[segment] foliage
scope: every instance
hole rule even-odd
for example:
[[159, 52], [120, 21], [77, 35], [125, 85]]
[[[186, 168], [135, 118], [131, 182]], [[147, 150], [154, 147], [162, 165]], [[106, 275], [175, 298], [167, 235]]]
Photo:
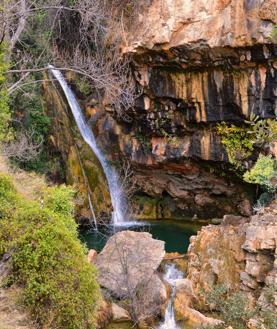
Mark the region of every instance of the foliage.
[[229, 158], [230, 163], [234, 165], [238, 168], [240, 168], [242, 164], [242, 161], [251, 155], [254, 149], [254, 141], [251, 135], [249, 135], [247, 129], [244, 127], [239, 127], [232, 124], [228, 126], [225, 122], [217, 125], [217, 133], [222, 137], [222, 143], [225, 147]]
[[166, 140], [168, 144], [174, 146], [172, 147], [177, 147], [178, 145], [178, 138], [175, 136], [171, 134], [170, 134], [163, 129], [160, 129], [160, 131], [162, 135]]
[[55, 212], [57, 212], [65, 216], [73, 216], [74, 212], [74, 208], [75, 206], [73, 200], [74, 194], [75, 196], [75, 191], [71, 188], [64, 185], [62, 185], [57, 187], [57, 186], [45, 189], [42, 195], [44, 203], [44, 206], [51, 210]]
[[[9, 157], [13, 165], [21, 168], [27, 171], [34, 171], [41, 174], [46, 174], [47, 177], [60, 180], [64, 178], [64, 174], [61, 162], [60, 154], [49, 145], [49, 139], [51, 124], [51, 120], [45, 112], [40, 93], [40, 86], [36, 83], [32, 83], [13, 93], [10, 98], [10, 106], [12, 110], [13, 127], [15, 132], [15, 136], [14, 143], [16, 143], [22, 135], [28, 136], [28, 141], [36, 150], [34, 157], [30, 152], [30, 157], [28, 158], [21, 157], [19, 152], [18, 157], [17, 155]], [[33, 76], [27, 81], [31, 82], [35, 82]]]
[[151, 142], [148, 136], [144, 133], [138, 130], [136, 130], [135, 133], [135, 138], [139, 141], [146, 153], [150, 151], [152, 146], [151, 147]]
[[45, 328], [64, 328], [73, 329], [94, 328], [94, 317], [99, 288], [95, 279], [96, 275], [95, 268], [88, 264], [85, 255], [86, 250], [78, 239], [76, 225], [72, 213], [72, 199], [73, 191], [64, 186], [46, 189], [42, 194], [42, 202], [28, 201], [16, 193], [9, 177], [0, 175], [0, 254], [12, 250], [12, 281], [23, 287], [23, 293], [20, 300], [28, 309], [41, 326]]
[[7, 89], [5, 84], [6, 78], [6, 72], [8, 68], [8, 65], [5, 58], [6, 54], [5, 46], [1, 45], [0, 46], [0, 143], [5, 138], [7, 138], [7, 136], [9, 129], [10, 111], [8, 103], [8, 96]]
[[277, 36], [277, 25], [274, 25], [272, 31], [271, 35], [272, 39], [275, 39]]
[[225, 323], [221, 325], [212, 326], [211, 328], [218, 329], [224, 329], [230, 326], [237, 329], [248, 329], [247, 322], [252, 318], [256, 318], [261, 320], [259, 321], [265, 325], [260, 327], [263, 328], [272, 329], [276, 328], [276, 322], [277, 320], [274, 312], [270, 310], [263, 310], [256, 307], [250, 307], [248, 299], [246, 295], [241, 292], [237, 292], [231, 293], [226, 286], [222, 285], [218, 285], [211, 288], [206, 298], [207, 303], [211, 308], [217, 312], [220, 317]]
[[221, 136], [222, 142], [226, 149], [230, 163], [234, 165], [237, 169], [244, 169], [244, 161], [254, 153], [255, 149], [260, 149], [270, 144], [277, 139], [277, 124], [276, 120], [270, 119], [260, 120], [256, 115], [251, 115], [249, 121], [245, 121], [244, 125], [240, 126], [237, 126], [233, 124], [229, 125], [224, 122], [217, 125], [217, 133]]
[[268, 190], [272, 190], [276, 189], [276, 184], [272, 183], [272, 179], [277, 176], [276, 165], [276, 160], [271, 157], [273, 156], [267, 156], [260, 154], [258, 159], [254, 166], [248, 171], [244, 174], [244, 180], [249, 183], [256, 184], [264, 186]]
[[252, 114], [249, 121], [245, 121], [245, 122], [248, 126], [247, 132], [251, 137], [253, 141], [254, 144], [260, 147], [262, 147], [271, 143], [277, 140], [277, 124], [276, 120], [270, 119], [268, 119], [260, 120], [259, 117]]

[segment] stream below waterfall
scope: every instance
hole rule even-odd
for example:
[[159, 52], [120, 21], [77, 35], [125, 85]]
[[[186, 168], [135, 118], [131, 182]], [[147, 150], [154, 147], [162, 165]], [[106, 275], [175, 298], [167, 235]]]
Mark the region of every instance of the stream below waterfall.
[[165, 313], [164, 321], [160, 324], [159, 329], [177, 329], [179, 328], [176, 322], [175, 317], [173, 304], [176, 291], [176, 281], [183, 278], [183, 273], [177, 269], [175, 264], [173, 263], [171, 264], [167, 264], [165, 270], [164, 280], [171, 286], [171, 293], [170, 297]]

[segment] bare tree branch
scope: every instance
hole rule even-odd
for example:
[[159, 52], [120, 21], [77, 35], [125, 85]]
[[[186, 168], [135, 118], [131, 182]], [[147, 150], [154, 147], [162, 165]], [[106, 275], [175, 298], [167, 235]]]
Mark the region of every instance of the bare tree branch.
[[15, 32], [11, 38], [10, 41], [9, 45], [9, 49], [12, 50], [15, 46], [15, 45], [18, 41], [24, 29], [26, 24], [27, 12], [26, 0], [20, 0], [20, 17], [19, 19], [17, 28]]

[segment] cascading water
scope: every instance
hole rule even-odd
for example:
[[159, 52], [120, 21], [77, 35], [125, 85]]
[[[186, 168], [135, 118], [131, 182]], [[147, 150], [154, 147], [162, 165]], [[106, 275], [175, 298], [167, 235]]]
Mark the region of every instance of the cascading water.
[[175, 295], [176, 293], [176, 281], [183, 278], [183, 274], [176, 268], [175, 264], [171, 264], [166, 266], [166, 272], [164, 276], [164, 280], [168, 282], [170, 285], [172, 290], [171, 293], [170, 299], [165, 312], [165, 317], [164, 321], [159, 327], [159, 329], [179, 329], [178, 325], [176, 323], [173, 304]]
[[127, 214], [125, 209], [127, 209], [124, 194], [122, 187], [119, 182], [119, 178], [117, 172], [109, 164], [106, 160], [103, 154], [97, 145], [96, 141], [91, 128], [87, 123], [83, 114], [82, 110], [79, 105], [74, 94], [68, 85], [60, 71], [49, 65], [49, 69], [58, 81], [62, 88], [66, 97], [74, 117], [77, 125], [82, 136], [85, 141], [90, 147], [98, 159], [102, 166], [107, 179], [110, 193], [113, 210], [112, 219], [114, 226], [126, 225], [129, 224]]

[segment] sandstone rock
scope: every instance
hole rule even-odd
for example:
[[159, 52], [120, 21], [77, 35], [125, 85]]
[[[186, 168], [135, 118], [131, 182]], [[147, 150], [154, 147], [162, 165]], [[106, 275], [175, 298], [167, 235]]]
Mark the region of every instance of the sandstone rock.
[[245, 198], [244, 199], [238, 206], [239, 212], [240, 210], [241, 215], [246, 216], [251, 216], [252, 212], [252, 205], [249, 199]]
[[[188, 251], [188, 278], [191, 280], [194, 291], [200, 301], [201, 306], [205, 309], [205, 300], [202, 300], [199, 291], [203, 289], [209, 289], [209, 286], [223, 283], [232, 290], [233, 288], [242, 290], [252, 305], [259, 304], [265, 307], [269, 307], [277, 311], [277, 255], [276, 251], [277, 227], [277, 215], [275, 212], [276, 200], [268, 207], [263, 209], [248, 220], [244, 218], [235, 216], [225, 216], [222, 224], [218, 226], [214, 226], [210, 225], [205, 227], [192, 239]], [[270, 301], [266, 299], [266, 290], [273, 290], [273, 299]]]
[[109, 290], [112, 294], [118, 298], [125, 299], [132, 303], [138, 317], [145, 318], [151, 317], [159, 312], [162, 305], [166, 299], [166, 289], [156, 272], [157, 269], [164, 257], [165, 253], [163, 241], [154, 240], [151, 234], [144, 232], [122, 231], [114, 235], [110, 238], [102, 251], [98, 256], [96, 260], [96, 265], [99, 272], [99, 276], [98, 280], [101, 286]]
[[117, 323], [131, 321], [131, 318], [129, 313], [124, 309], [118, 305], [114, 303], [113, 302], [111, 307], [112, 311], [112, 320]]
[[99, 281], [100, 285], [106, 288], [119, 297], [126, 294], [127, 290], [127, 284], [134, 289], [139, 285], [148, 281], [159, 266], [165, 254], [164, 245], [164, 241], [154, 240], [151, 234], [144, 232], [123, 231], [114, 235], [109, 239], [101, 253], [97, 256], [96, 265], [99, 271]]
[[258, 288], [258, 284], [256, 280], [247, 273], [245, 272], [241, 272], [240, 274], [240, 278], [244, 286], [249, 287], [249, 288], [254, 289]]
[[183, 315], [179, 314], [179, 319], [186, 320], [187, 323], [192, 326], [203, 326], [207, 325], [212, 326], [217, 326], [224, 323], [223, 322], [223, 321], [209, 317], [208, 317], [204, 315], [198, 311], [189, 307], [185, 307], [187, 308], [183, 308], [182, 314]]
[[209, 289], [209, 287], [215, 284], [224, 284], [231, 289], [239, 288], [240, 282], [240, 274], [244, 267], [244, 262], [245, 256], [241, 246], [245, 239], [245, 235], [242, 229], [238, 226], [221, 226], [223, 225], [216, 226], [210, 225], [201, 229], [198, 233], [196, 238], [192, 241], [188, 251], [188, 279], [191, 280], [195, 293], [198, 297], [201, 290]]
[[150, 279], [146, 286], [141, 288], [138, 292], [140, 296], [138, 300], [138, 304], [136, 309], [136, 313], [142, 318], [147, 319], [151, 319], [161, 312], [163, 305], [167, 299], [167, 290], [165, 285], [156, 273]]
[[90, 249], [87, 257], [88, 261], [88, 262], [92, 264], [95, 263], [97, 256], [97, 251], [93, 249], [91, 249], [91, 251]]
[[213, 199], [207, 196], [208, 195], [201, 194], [197, 194], [195, 197], [195, 201], [197, 205], [202, 206], [206, 205], [213, 204]]
[[[246, 229], [246, 240], [242, 247], [244, 249], [248, 251], [249, 252], [257, 252], [260, 250], [275, 250], [276, 246], [277, 229], [277, 225], [264, 225], [256, 225], [255, 222], [256, 220], [254, 215], [254, 220], [253, 224], [248, 226]], [[276, 220], [276, 216], [275, 218], [267, 217], [266, 220]]]
[[[258, 37], [259, 43], [266, 43], [269, 37], [269, 32], [276, 21], [276, 3], [272, 0], [267, 0], [262, 2], [255, 0], [245, 6], [243, 0], [228, 0], [224, 1], [220, 0], [202, 2], [200, 3], [190, 0], [185, 3], [177, 0], [171, 0], [164, 2], [161, 0], [155, 0], [151, 4], [140, 17], [141, 22], [140, 29], [137, 29], [133, 44], [124, 50], [127, 52], [133, 52], [137, 50], [157, 48], [161, 50], [167, 50], [173, 47], [185, 45], [188, 47], [201, 41], [209, 48], [229, 46], [231, 47], [251, 46]], [[270, 21], [268, 29], [263, 26], [263, 20]], [[195, 61], [201, 61], [200, 58], [195, 55]], [[245, 23], [249, 20], [252, 24], [250, 25]], [[148, 25], [148, 30], [144, 27]]]
[[193, 289], [191, 281], [187, 279], [180, 279], [176, 281], [176, 291], [173, 304], [175, 315], [175, 317], [177, 321], [186, 319], [187, 313], [191, 311], [187, 309], [192, 305], [192, 303], [196, 301], [197, 299], [193, 291]]
[[243, 216], [228, 215], [224, 215], [222, 223], [224, 225], [232, 225], [236, 226], [242, 224], [246, 221], [246, 218], [242, 217]]

